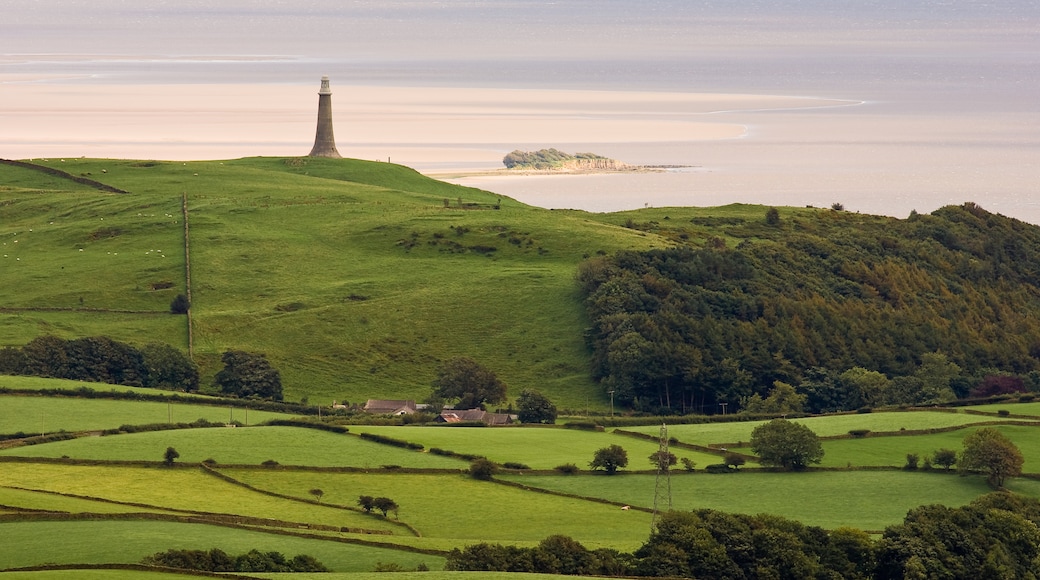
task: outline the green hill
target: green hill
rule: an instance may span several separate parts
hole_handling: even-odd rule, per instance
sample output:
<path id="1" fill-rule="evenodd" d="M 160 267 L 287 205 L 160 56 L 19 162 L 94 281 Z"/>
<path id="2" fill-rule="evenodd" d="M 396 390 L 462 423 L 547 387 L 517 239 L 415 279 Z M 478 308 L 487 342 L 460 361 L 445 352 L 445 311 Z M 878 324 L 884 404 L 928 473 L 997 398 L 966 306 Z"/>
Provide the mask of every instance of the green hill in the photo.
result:
<path id="1" fill-rule="evenodd" d="M 21 346 L 41 334 L 66 338 L 103 335 L 139 346 L 155 340 L 189 348 L 188 318 L 169 313 L 172 298 L 187 291 L 190 261 L 191 345 L 207 386 L 220 366 L 220 354 L 228 348 L 264 353 L 281 372 L 286 400 L 361 402 L 369 398 L 425 398 L 439 363 L 456 356 L 467 356 L 490 368 L 508 385 L 513 400 L 524 387 L 547 392 L 560 408 L 606 410 L 611 405 L 598 378 L 612 381 L 620 404 L 640 388 L 650 389 L 643 398 L 665 406 L 716 408 L 688 379 L 724 377 L 728 360 L 745 361 L 739 370 L 754 379 L 725 400 L 738 404 L 738 394 L 765 393 L 776 379 L 798 384 L 813 365 L 833 362 L 833 373 L 858 365 L 870 370 L 912 372 L 922 355 L 942 350 L 973 377 L 995 369 L 1025 374 L 1036 369 L 1040 229 L 986 212 L 972 203 L 904 220 L 817 208 L 646 208 L 612 215 L 536 208 L 481 190 L 438 182 L 397 164 L 315 158 L 248 158 L 205 162 L 69 159 L 38 162 L 47 170 L 0 163 L 0 345 Z M 634 336 L 616 315 L 647 317 L 670 312 L 653 305 L 667 301 L 675 312 L 692 311 L 689 321 L 653 319 L 653 328 L 699 329 L 684 343 L 637 328 L 650 343 L 696 347 L 711 374 L 696 371 L 683 357 L 665 357 L 673 367 L 657 372 L 616 339 Z M 696 314 L 719 311 L 736 315 L 739 340 L 715 341 L 711 318 Z M 676 283 L 662 274 L 674 266 L 679 277 L 702 269 L 692 286 L 675 293 Z M 625 271 L 617 296 L 600 290 L 606 271 Z M 1019 336 L 996 342 L 983 358 L 976 338 Z M 980 321 L 1003 326 L 1001 335 L 975 329 Z M 825 355 L 820 345 L 840 345 L 838 355 Z M 586 312 L 585 291 L 598 290 Z"/>
<path id="2" fill-rule="evenodd" d="M 577 264 L 586 256 L 625 248 L 642 249 L 661 243 L 656 237 L 597 221 L 585 213 L 540 210 L 490 193 L 437 182 L 399 165 L 351 160 L 253 158 L 219 162 L 169 162 L 85 159 L 44 161 L 43 165 L 129 192 L 111 193 L 51 174 L 6 165 L 0 166 L 0 235 L 5 283 L 0 288 L 0 344 L 17 346 L 43 334 L 71 337 L 101 335 L 138 345 L 157 340 L 188 348 L 187 318 L 168 314 L 172 298 L 186 291 L 184 201 L 188 211 L 194 353 L 206 378 L 218 371 L 220 354 L 229 347 L 265 353 L 282 374 L 286 399 L 320 401 L 426 396 L 439 361 L 464 354 L 493 369 L 510 387 L 511 397 L 527 386 L 543 389 L 563 407 L 605 406 L 604 397 L 592 384 L 581 330 L 587 325 L 574 277 Z"/>

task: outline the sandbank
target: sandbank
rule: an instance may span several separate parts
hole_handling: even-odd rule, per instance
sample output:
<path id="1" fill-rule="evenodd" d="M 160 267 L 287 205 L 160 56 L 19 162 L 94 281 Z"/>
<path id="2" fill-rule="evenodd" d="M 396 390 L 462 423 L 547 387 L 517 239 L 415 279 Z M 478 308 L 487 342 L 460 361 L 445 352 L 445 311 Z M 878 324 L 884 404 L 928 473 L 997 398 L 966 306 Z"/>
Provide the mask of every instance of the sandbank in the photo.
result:
<path id="1" fill-rule="evenodd" d="M 744 137 L 749 127 L 727 118 L 740 111 L 793 110 L 846 106 L 856 102 L 802 97 L 652 92 L 349 86 L 333 81 L 333 111 L 339 152 L 347 156 L 433 166 L 455 163 L 457 169 L 489 169 L 487 165 L 521 144 L 612 143 L 716 141 Z M 313 140 L 318 86 L 279 84 L 204 84 L 148 85 L 91 84 L 25 74 L 0 76 L 0 127 L 0 158 L 67 156 L 185 160 L 233 158 L 256 155 L 303 155 Z"/>

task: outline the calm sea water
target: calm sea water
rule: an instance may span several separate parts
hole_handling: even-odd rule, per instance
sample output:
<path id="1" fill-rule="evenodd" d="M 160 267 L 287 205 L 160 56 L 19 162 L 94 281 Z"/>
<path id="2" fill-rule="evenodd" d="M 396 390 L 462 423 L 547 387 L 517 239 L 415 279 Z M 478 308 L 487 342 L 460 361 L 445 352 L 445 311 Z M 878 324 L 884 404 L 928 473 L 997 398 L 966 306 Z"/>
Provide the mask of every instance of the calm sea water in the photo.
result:
<path id="1" fill-rule="evenodd" d="M 535 203 L 600 211 L 677 204 L 712 205 L 737 201 L 790 205 L 842 203 L 851 209 L 896 215 L 971 200 L 991 209 L 1040 224 L 1036 198 L 1040 172 L 1040 2 L 1032 1 L 845 0 L 560 0 L 556 1 L 486 0 L 298 0 L 169 0 L 161 3 L 114 0 L 5 0 L 0 27 L 0 82 L 75 85 L 239 84 L 314 85 L 320 75 L 331 75 L 341 92 L 351 85 L 657 91 L 815 96 L 866 102 L 852 111 L 724 114 L 722 120 L 748 126 L 748 137 L 726 142 L 599 143 L 576 140 L 547 143 L 474 143 L 470 149 L 492 151 L 544 146 L 594 151 L 634 163 L 681 163 L 693 168 L 671 175 L 466 181 Z M 424 170 L 473 165 L 472 160 L 417 159 L 412 164 Z M 0 155 L 18 157 L 17 140 L 6 143 L 0 126 Z M 110 107 L 118 112 L 122 92 L 113 89 Z M 438 146 L 428 139 L 402 146 Z M 350 141 L 349 131 L 337 130 L 340 142 Z"/>

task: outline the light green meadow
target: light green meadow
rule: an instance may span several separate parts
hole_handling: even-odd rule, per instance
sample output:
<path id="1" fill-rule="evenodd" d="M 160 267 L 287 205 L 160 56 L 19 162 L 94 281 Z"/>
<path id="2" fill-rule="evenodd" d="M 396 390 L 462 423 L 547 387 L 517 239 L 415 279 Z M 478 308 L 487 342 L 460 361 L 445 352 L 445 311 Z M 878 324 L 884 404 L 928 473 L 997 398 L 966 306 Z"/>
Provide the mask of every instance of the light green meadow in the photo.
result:
<path id="1" fill-rule="evenodd" d="M 305 428 L 262 426 L 258 427 L 229 428 L 221 427 L 150 432 L 85 438 L 0 450 L 0 455 L 27 457 L 69 457 L 75 459 L 136 461 L 162 461 L 167 447 L 174 447 L 180 455 L 176 461 L 185 464 L 199 463 L 211 459 L 220 464 L 246 464 L 257 465 L 270 460 L 286 465 L 329 467 L 355 467 L 376 469 L 388 464 L 411 468 L 466 469 L 469 464 L 461 460 L 374 443 L 352 434 L 340 434 Z"/>
<path id="2" fill-rule="evenodd" d="M 387 426 L 351 425 L 351 432 L 368 432 L 422 444 L 428 449 L 437 448 L 463 453 L 483 456 L 498 463 L 512 462 L 524 464 L 534 469 L 551 469 L 571 462 L 583 470 L 589 469 L 589 463 L 598 449 L 614 444 L 619 445 L 627 451 L 629 460 L 628 470 L 648 470 L 654 468 L 648 458 L 659 449 L 658 443 L 608 432 L 595 432 L 558 428 L 497 427 L 492 428 Z M 719 462 L 720 456 L 676 448 L 671 451 L 679 458 L 689 458 L 700 466 Z"/>
<path id="3" fill-rule="evenodd" d="M 673 508 L 683 510 L 707 508 L 728 512 L 753 514 L 767 513 L 781 516 L 829 529 L 846 526 L 875 531 L 901 522 L 907 511 L 915 506 L 936 503 L 958 507 L 990 491 L 982 477 L 961 477 L 956 474 L 889 471 L 798 472 L 778 473 L 747 470 L 736 473 L 720 474 L 673 472 L 670 479 Z M 502 479 L 566 493 L 606 498 L 617 502 L 653 508 L 657 477 L 643 474 L 623 474 L 614 476 L 525 476 L 503 475 Z"/>
<path id="4" fill-rule="evenodd" d="M 945 448 L 961 452 L 964 438 L 979 427 L 969 427 L 955 431 L 913 436 L 885 436 L 823 441 L 824 453 L 821 466 L 838 467 L 884 466 L 901 467 L 906 465 L 906 454 L 917 454 L 922 461 L 939 449 Z M 997 425 L 993 427 L 1012 440 L 1024 456 L 1023 473 L 1040 473 L 1040 426 L 1010 425 Z"/>
<path id="5" fill-rule="evenodd" d="M 35 565 L 41 562 L 79 564 L 137 563 L 146 556 L 171 549 L 191 549 L 206 550 L 217 548 L 235 555 L 254 549 L 280 552 L 290 557 L 299 554 L 311 554 L 332 570 L 340 572 L 373 571 L 377 563 L 396 563 L 407 569 L 414 569 L 422 562 L 432 569 L 443 569 L 443 557 L 327 540 L 303 538 L 220 526 L 152 521 L 83 521 L 49 522 L 0 522 L 0 533 L 5 539 L 0 544 L 0 566 L 10 568 Z"/>
<path id="6" fill-rule="evenodd" d="M 792 419 L 793 422 L 804 424 L 822 437 L 848 434 L 850 430 L 865 429 L 875 432 L 894 432 L 902 430 L 924 430 L 996 422 L 998 418 L 961 413 L 937 411 L 887 411 L 859 414 L 833 415 Z M 729 444 L 749 441 L 753 429 L 767 421 L 667 425 L 669 435 L 684 443 L 703 445 Z M 623 430 L 658 435 L 661 425 L 622 427 Z"/>
<path id="7" fill-rule="evenodd" d="M 0 473 L 0 485 L 14 486 L 127 503 L 135 503 L 158 509 L 241 515 L 291 522 L 303 522 L 351 528 L 390 531 L 396 534 L 409 534 L 401 526 L 351 510 L 269 496 L 224 481 L 197 468 L 143 468 L 12 463 L 4 463 Z M 313 501 L 308 488 L 299 492 L 299 497 Z M 324 504 L 333 503 L 329 498 Z"/>
<path id="8" fill-rule="evenodd" d="M 233 420 L 254 425 L 267 420 L 292 418 L 289 414 L 185 403 L 42 397 L 13 395 L 0 395 L 0 405 L 4 409 L 0 416 L 0 434 L 11 434 L 20 432 L 36 435 L 65 431 L 72 432 L 114 429 L 124 425 L 139 425 L 159 423 L 189 423 L 201 419 L 218 423 L 224 423 Z"/>
<path id="9" fill-rule="evenodd" d="M 419 530 L 423 538 L 451 539 L 456 545 L 483 541 L 507 543 L 535 543 L 552 534 L 569 535 L 591 547 L 611 547 L 623 550 L 633 550 L 646 540 L 651 515 L 636 511 L 623 511 L 615 506 L 583 500 L 529 492 L 514 487 L 476 480 L 463 475 L 373 474 L 342 473 L 324 474 L 303 472 L 227 469 L 223 473 L 262 489 L 304 497 L 309 489 L 319 486 L 325 493 L 325 501 L 354 504 L 360 495 L 382 496 L 392 498 L 400 505 L 399 518 Z"/>

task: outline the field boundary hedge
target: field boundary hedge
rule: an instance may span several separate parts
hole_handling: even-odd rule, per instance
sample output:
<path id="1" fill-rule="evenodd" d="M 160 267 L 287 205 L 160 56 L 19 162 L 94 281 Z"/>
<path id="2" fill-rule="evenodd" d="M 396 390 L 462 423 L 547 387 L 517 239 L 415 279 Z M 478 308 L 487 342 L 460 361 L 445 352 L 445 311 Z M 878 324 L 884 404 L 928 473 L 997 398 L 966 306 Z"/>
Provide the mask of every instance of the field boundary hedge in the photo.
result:
<path id="1" fill-rule="evenodd" d="M 0 158 L 0 164 L 18 167 L 37 171 L 84 185 L 86 185 L 98 190 L 110 193 L 123 194 L 129 194 L 130 192 L 116 188 L 110 185 L 81 176 L 76 176 L 62 170 L 32 163 L 25 162 Z"/>
<path id="2" fill-rule="evenodd" d="M 154 566 L 149 566 L 142 564 L 127 564 L 111 563 L 109 564 L 53 564 L 25 567 L 1 569 L 0 572 L 29 572 L 52 571 L 97 570 L 121 570 L 183 574 L 184 575 L 217 578 L 229 578 L 235 580 L 257 580 L 256 576 L 248 576 L 235 573 L 220 573 L 197 570 L 178 569 Z"/>
<path id="3" fill-rule="evenodd" d="M 202 464 L 201 468 L 203 472 L 229 483 L 260 494 L 290 501 L 315 505 L 359 513 L 369 515 L 361 509 L 357 507 L 326 503 L 315 500 L 293 496 L 259 488 L 220 472 L 206 464 Z M 393 535 L 388 532 L 377 530 L 351 529 L 343 528 L 338 531 L 344 531 L 356 533 L 386 535 Z M 415 528 L 402 522 L 383 517 L 385 521 L 406 528 L 417 537 L 422 537 Z"/>

